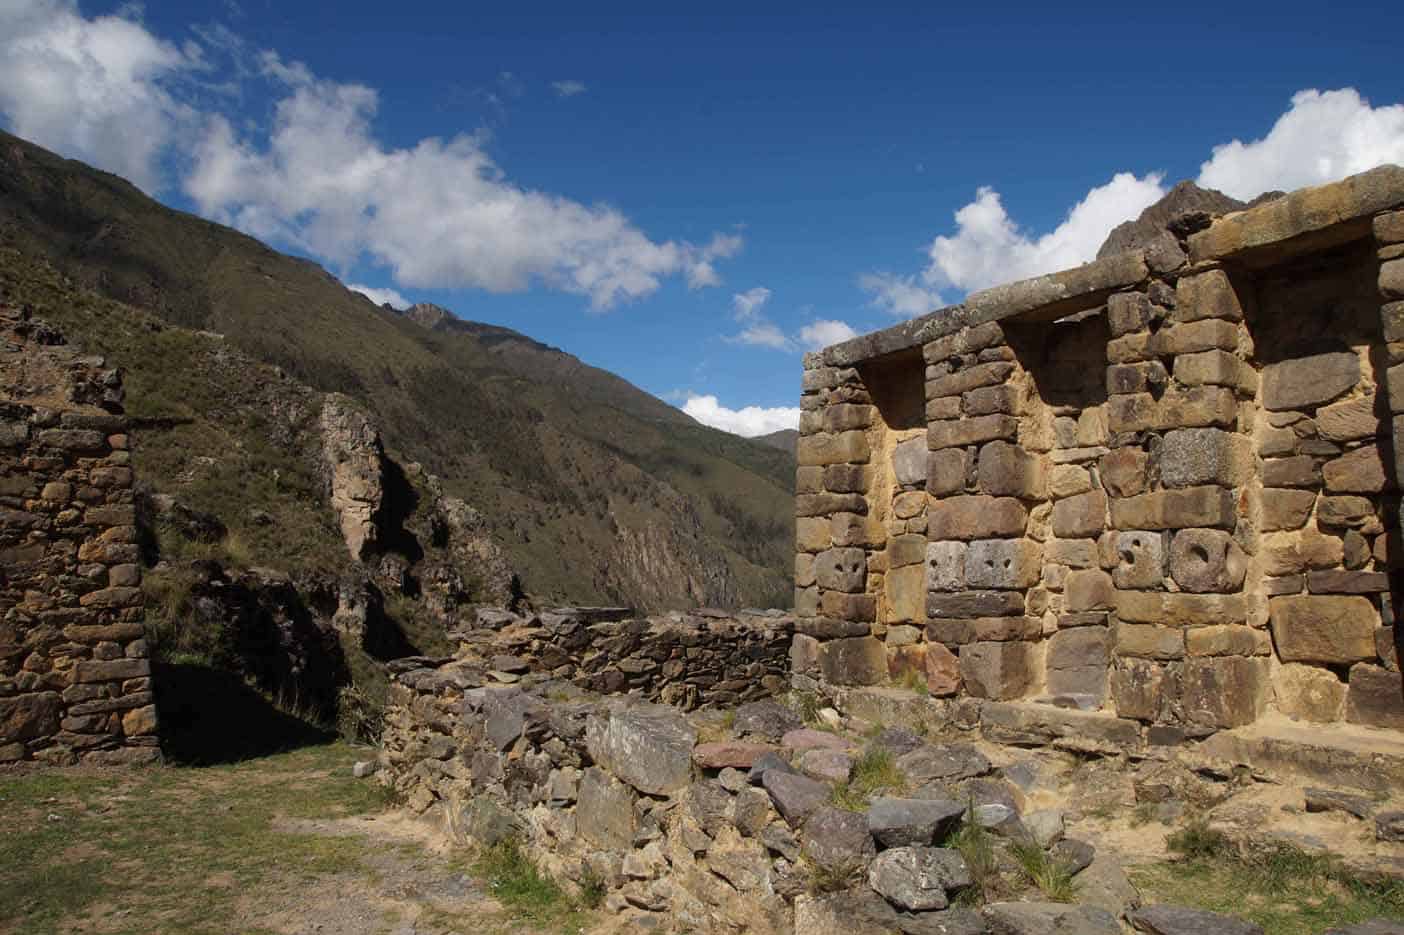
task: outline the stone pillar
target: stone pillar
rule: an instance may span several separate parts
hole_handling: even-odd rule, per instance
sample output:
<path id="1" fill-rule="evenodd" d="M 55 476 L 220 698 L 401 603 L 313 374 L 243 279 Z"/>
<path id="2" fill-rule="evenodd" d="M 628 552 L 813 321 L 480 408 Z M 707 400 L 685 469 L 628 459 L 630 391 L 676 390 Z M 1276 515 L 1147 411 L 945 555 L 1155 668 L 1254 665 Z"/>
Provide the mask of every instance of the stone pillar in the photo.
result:
<path id="1" fill-rule="evenodd" d="M 1042 543 L 1028 537 L 1030 507 L 1045 495 L 1044 462 L 1020 444 L 1020 419 L 1027 400 L 1027 383 L 999 324 L 989 322 L 925 344 L 928 477 L 926 580 L 927 594 L 927 641 L 959 656 L 959 677 L 966 693 L 979 697 L 1005 699 L 1023 696 L 1039 688 L 1041 669 L 1041 621 L 1027 612 L 1026 591 L 1038 583 L 1042 567 Z M 949 661 L 951 657 L 933 648 L 932 656 Z"/>
<path id="2" fill-rule="evenodd" d="M 1257 384 L 1244 358 L 1250 351 L 1242 298 L 1224 270 L 1210 267 L 1184 274 L 1173 289 L 1161 280 L 1145 291 L 1113 295 L 1107 307 L 1112 334 L 1107 367 L 1109 451 L 1099 459 L 1100 475 L 1109 497 L 1110 527 L 1099 542 L 1099 562 L 1111 572 L 1116 616 L 1112 694 L 1118 715 L 1153 722 L 1220 728 L 1250 723 L 1263 711 L 1269 694 L 1266 632 L 1249 625 L 1249 608 L 1243 592 L 1249 554 L 1256 549 L 1256 535 L 1244 518 L 1250 497 L 1252 396 Z"/>

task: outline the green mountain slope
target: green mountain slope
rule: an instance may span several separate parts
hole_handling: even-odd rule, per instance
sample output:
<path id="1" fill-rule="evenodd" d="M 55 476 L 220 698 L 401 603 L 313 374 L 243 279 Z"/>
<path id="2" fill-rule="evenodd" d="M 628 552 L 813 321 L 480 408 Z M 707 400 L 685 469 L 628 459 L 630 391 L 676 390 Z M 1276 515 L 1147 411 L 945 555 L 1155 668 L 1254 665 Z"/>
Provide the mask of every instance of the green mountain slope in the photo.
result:
<path id="1" fill-rule="evenodd" d="M 788 605 L 794 458 L 788 453 L 701 426 L 682 413 L 614 376 L 508 329 L 458 320 L 428 305 L 400 314 L 349 291 L 316 264 L 282 254 L 233 230 L 166 208 L 123 181 L 0 132 L 0 243 L 22 258 L 45 261 L 75 283 L 189 329 L 217 332 L 238 350 L 319 391 L 342 391 L 366 404 L 392 452 L 442 477 L 446 489 L 482 510 L 529 592 L 555 600 L 625 602 L 648 610 L 689 604 Z M 102 347 L 100 318 L 66 322 L 72 340 Z"/>

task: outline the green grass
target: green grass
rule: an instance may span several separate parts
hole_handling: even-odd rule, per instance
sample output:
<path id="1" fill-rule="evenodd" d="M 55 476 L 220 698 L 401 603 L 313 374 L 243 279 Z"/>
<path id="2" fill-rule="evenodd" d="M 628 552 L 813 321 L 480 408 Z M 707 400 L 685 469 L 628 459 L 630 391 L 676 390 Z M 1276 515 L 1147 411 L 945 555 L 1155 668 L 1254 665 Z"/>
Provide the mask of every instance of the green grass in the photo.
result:
<path id="1" fill-rule="evenodd" d="M 375 813 L 387 802 L 379 784 L 351 779 L 348 766 L 356 754 L 342 744 L 308 748 L 238 765 L 200 769 L 160 768 L 122 772 L 59 770 L 0 776 L 0 813 L 5 814 L 6 832 L 0 836 L 0 928 L 36 935 L 73 931 L 78 919 L 101 920 L 100 930 L 118 935 L 225 933 L 238 896 L 271 885 L 297 885 L 358 868 L 365 846 L 359 839 L 273 830 L 275 818 L 328 818 Z"/>
<path id="2" fill-rule="evenodd" d="M 1015 841 L 1010 846 L 1010 853 L 1028 880 L 1048 899 L 1055 902 L 1073 902 L 1076 898 L 1079 888 L 1069 866 L 1064 862 L 1053 857 L 1036 843 L 1029 841 Z"/>
<path id="3" fill-rule="evenodd" d="M 515 919 L 560 928 L 579 929 L 582 909 L 594 908 L 604 902 L 604 882 L 593 876 L 583 885 L 580 900 L 572 899 L 556 881 L 542 872 L 516 839 L 509 838 L 483 850 L 471 866 L 472 872 L 486 882 L 493 897 L 500 901 Z"/>
<path id="4" fill-rule="evenodd" d="M 853 811 L 862 811 L 866 809 L 872 796 L 879 792 L 897 793 L 905 789 L 908 781 L 906 776 L 896 764 L 891 751 L 881 748 L 868 748 L 853 764 L 848 781 L 837 783 L 831 790 L 831 802 L 835 807 Z"/>
<path id="5" fill-rule="evenodd" d="M 962 905 L 979 905 L 999 899 L 1005 892 L 993 835 L 973 821 L 973 810 L 968 810 L 959 827 L 940 845 L 960 851 L 970 873 L 974 884 L 960 893 L 958 900 Z"/>
<path id="6" fill-rule="evenodd" d="M 1197 819 L 1166 838 L 1169 849 L 1180 858 L 1129 869 L 1130 874 L 1148 902 L 1172 902 L 1236 916 L 1261 925 L 1267 935 L 1314 935 L 1326 929 L 1380 917 L 1404 922 L 1404 883 L 1366 883 L 1331 856 L 1308 853 L 1285 844 L 1262 846 L 1239 845 Z"/>

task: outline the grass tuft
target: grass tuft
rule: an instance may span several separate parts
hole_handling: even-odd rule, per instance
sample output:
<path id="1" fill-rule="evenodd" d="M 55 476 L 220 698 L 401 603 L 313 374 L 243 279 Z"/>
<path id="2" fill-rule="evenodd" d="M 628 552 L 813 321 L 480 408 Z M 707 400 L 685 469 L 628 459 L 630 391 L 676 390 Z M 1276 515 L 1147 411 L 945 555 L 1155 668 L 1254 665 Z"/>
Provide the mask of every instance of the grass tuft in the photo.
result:
<path id="1" fill-rule="evenodd" d="M 1182 829 L 1167 836 L 1166 841 L 1167 849 L 1189 859 L 1207 859 L 1228 856 L 1233 849 L 1232 843 L 1227 835 L 1210 827 L 1207 821 L 1202 818 L 1196 818 L 1188 822 Z"/>
<path id="2" fill-rule="evenodd" d="M 948 837 L 942 846 L 959 850 L 971 874 L 973 885 L 960 893 L 958 901 L 965 905 L 980 905 L 999 898 L 1004 889 L 993 835 L 973 821 L 973 808 L 968 810 L 959 828 Z"/>
<path id="3" fill-rule="evenodd" d="M 866 809 L 872 795 L 879 792 L 899 792 L 906 788 L 908 781 L 906 776 L 897 765 L 891 751 L 881 748 L 869 748 L 853 764 L 848 781 L 839 783 L 832 788 L 830 798 L 835 807 L 853 811 L 862 811 Z"/>
<path id="4" fill-rule="evenodd" d="M 553 921 L 572 911 L 574 907 L 565 891 L 552 879 L 541 871 L 516 838 L 509 838 L 483 850 L 472 866 L 473 873 L 486 881 L 493 895 L 517 916 L 536 922 Z"/>
<path id="5" fill-rule="evenodd" d="M 804 863 L 808 889 L 812 895 L 821 895 L 845 890 L 857 882 L 862 868 L 862 861 L 842 861 L 832 864 L 819 864 L 806 859 Z"/>
<path id="6" fill-rule="evenodd" d="M 1073 902 L 1077 895 L 1079 887 L 1074 878 L 1070 867 L 1064 862 L 1053 857 L 1032 841 L 1019 841 L 1011 844 L 1009 851 L 1027 878 L 1050 900 L 1056 902 Z"/>

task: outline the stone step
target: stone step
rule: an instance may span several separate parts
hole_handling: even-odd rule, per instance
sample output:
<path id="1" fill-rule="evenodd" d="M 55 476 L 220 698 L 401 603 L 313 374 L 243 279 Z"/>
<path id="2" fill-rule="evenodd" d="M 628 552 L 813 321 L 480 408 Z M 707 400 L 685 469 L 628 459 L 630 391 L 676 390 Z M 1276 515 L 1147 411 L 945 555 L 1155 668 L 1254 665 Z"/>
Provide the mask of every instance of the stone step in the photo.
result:
<path id="1" fill-rule="evenodd" d="M 986 739 L 998 743 L 1023 746 L 1054 745 L 1062 748 L 1101 753 L 1130 753 L 1140 751 L 1144 745 L 1140 725 L 1137 721 L 1117 717 L 1109 713 L 1060 707 L 1034 702 L 986 702 L 981 706 L 980 727 Z"/>
<path id="2" fill-rule="evenodd" d="M 1198 753 L 1271 774 L 1283 774 L 1300 777 L 1331 787 L 1342 786 L 1370 791 L 1404 788 L 1404 737 L 1397 732 L 1345 724 L 1307 725 L 1276 715 L 1267 715 L 1250 726 L 1219 732 L 1197 746 Z"/>

